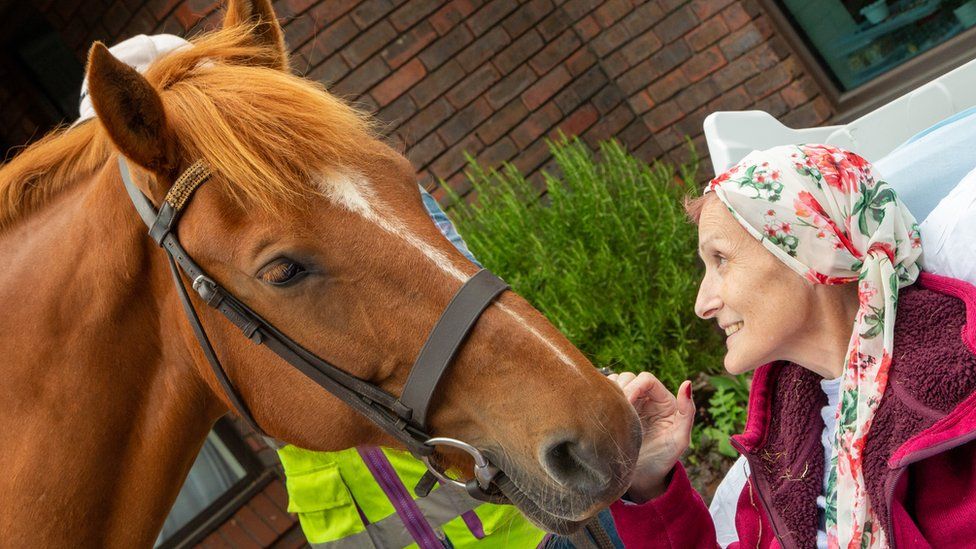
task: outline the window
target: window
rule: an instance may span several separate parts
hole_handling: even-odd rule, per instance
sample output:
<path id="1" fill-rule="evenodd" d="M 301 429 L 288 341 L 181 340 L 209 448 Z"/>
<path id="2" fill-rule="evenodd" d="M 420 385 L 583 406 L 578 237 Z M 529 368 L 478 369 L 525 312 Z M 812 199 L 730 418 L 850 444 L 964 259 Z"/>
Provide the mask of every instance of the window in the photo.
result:
<path id="1" fill-rule="evenodd" d="M 814 2 L 803 0 L 763 0 L 773 20 L 803 59 L 836 106 L 841 118 L 851 118 L 908 91 L 924 82 L 973 58 L 972 48 L 976 46 L 976 0 L 825 0 Z"/>
<path id="2" fill-rule="evenodd" d="M 155 547 L 171 547 L 193 543 L 201 539 L 221 524 L 271 479 L 273 472 L 266 469 L 241 439 L 226 417 L 215 425 L 194 463 L 156 541 Z"/>

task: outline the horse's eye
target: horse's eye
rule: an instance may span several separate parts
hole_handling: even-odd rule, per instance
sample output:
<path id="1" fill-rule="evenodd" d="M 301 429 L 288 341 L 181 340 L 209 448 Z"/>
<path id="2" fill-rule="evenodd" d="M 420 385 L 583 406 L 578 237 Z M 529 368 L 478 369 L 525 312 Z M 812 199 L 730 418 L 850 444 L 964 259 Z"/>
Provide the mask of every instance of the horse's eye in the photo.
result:
<path id="1" fill-rule="evenodd" d="M 303 278 L 307 271 L 302 265 L 289 260 L 279 260 L 264 269 L 259 275 L 262 280 L 274 286 L 286 286 L 295 282 Z"/>

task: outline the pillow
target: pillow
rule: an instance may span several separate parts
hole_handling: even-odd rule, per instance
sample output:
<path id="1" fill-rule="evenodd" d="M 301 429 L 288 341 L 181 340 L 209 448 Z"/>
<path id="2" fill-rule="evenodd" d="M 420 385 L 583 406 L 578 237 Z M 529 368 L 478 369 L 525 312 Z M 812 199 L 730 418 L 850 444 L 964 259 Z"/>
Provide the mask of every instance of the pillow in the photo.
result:
<path id="1" fill-rule="evenodd" d="M 893 187 L 920 224 L 965 176 L 976 167 L 976 107 L 961 112 L 917 134 L 894 150 L 873 163 L 881 177 Z"/>

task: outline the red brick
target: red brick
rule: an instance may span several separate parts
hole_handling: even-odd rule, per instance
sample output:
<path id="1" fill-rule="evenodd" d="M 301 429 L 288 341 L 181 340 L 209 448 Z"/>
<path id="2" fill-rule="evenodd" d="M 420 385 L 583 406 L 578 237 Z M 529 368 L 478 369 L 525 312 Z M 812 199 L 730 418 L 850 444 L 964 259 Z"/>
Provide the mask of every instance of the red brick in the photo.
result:
<path id="1" fill-rule="evenodd" d="M 603 28 L 608 28 L 631 11 L 632 7 L 627 0 L 607 0 L 602 2 L 598 8 L 594 11 L 592 15 Z"/>
<path id="2" fill-rule="evenodd" d="M 676 69 L 666 75 L 649 86 L 647 91 L 651 99 L 656 103 L 660 103 L 670 98 L 689 85 L 689 81 L 681 69 Z"/>
<path id="3" fill-rule="evenodd" d="M 510 138 L 504 138 L 493 145 L 483 150 L 477 158 L 477 162 L 482 166 L 488 168 L 492 168 L 496 167 L 504 162 L 509 161 L 519 153 L 519 149 Z"/>
<path id="4" fill-rule="evenodd" d="M 467 107 L 459 111 L 442 125 L 438 130 L 438 134 L 446 144 L 454 143 L 460 140 L 466 135 L 472 132 L 477 126 L 491 115 L 492 110 L 484 98 L 480 98 Z"/>
<path id="5" fill-rule="evenodd" d="M 470 31 L 464 25 L 459 25 L 448 33 L 431 44 L 422 52 L 418 55 L 428 69 L 433 70 L 452 58 L 468 44 L 472 42 L 473 37 Z"/>
<path id="6" fill-rule="evenodd" d="M 530 30 L 520 37 L 507 47 L 499 54 L 492 59 L 492 63 L 500 70 L 502 74 L 507 74 L 523 63 L 537 51 L 543 47 L 544 43 L 540 35 L 534 30 Z"/>
<path id="7" fill-rule="evenodd" d="M 512 41 L 501 27 L 496 27 L 480 37 L 467 47 L 457 56 L 457 60 L 465 70 L 469 72 L 474 70 L 494 57 L 506 46 Z"/>
<path id="8" fill-rule="evenodd" d="M 652 108 L 655 104 L 654 100 L 651 97 L 646 91 L 641 91 L 628 98 L 628 103 L 636 114 L 641 114 Z"/>
<path id="9" fill-rule="evenodd" d="M 441 0 L 411 0 L 392 13 L 388 19 L 395 28 L 399 31 L 404 31 L 423 19 L 441 4 Z"/>
<path id="10" fill-rule="evenodd" d="M 454 106 L 459 108 L 469 103 L 476 97 L 480 95 L 499 79 L 500 75 L 496 69 L 491 65 L 487 64 L 470 74 L 446 94 L 446 97 Z"/>
<path id="11" fill-rule="evenodd" d="M 203 15 L 192 11 L 186 3 L 181 3 L 173 13 L 178 21 L 185 29 L 189 29 L 200 20 L 203 18 Z"/>
<path id="12" fill-rule="evenodd" d="M 551 0 L 532 0 L 520 6 L 517 10 L 502 21 L 501 26 L 507 34 L 514 37 L 520 35 L 530 28 L 542 21 L 543 18 L 553 10 L 553 5 Z"/>
<path id="13" fill-rule="evenodd" d="M 532 144 L 529 148 L 522 151 L 521 153 L 512 163 L 522 174 L 530 174 L 547 160 L 552 157 L 548 146 L 545 141 L 540 140 Z"/>
<path id="14" fill-rule="evenodd" d="M 406 155 L 413 165 L 417 167 L 424 167 L 447 148 L 437 134 L 431 134 L 411 147 L 407 152 Z"/>
<path id="15" fill-rule="evenodd" d="M 630 38 L 630 34 L 623 25 L 617 25 L 605 30 L 593 39 L 589 45 L 599 57 L 604 57 L 625 42 Z"/>
<path id="16" fill-rule="evenodd" d="M 235 517 L 233 517 L 221 525 L 218 531 L 227 541 L 237 549 L 262 549 L 262 546 L 257 543 L 241 526 L 239 520 Z"/>
<path id="17" fill-rule="evenodd" d="M 707 104 L 707 110 L 712 111 L 732 111 L 743 110 L 754 101 L 745 91 L 744 85 L 740 85 L 733 89 L 726 91 Z"/>
<path id="18" fill-rule="evenodd" d="M 491 0 L 484 5 L 480 9 L 467 19 L 467 23 L 475 35 L 480 35 L 489 29 L 518 7 L 518 3 L 510 0 Z"/>
<path id="19" fill-rule="evenodd" d="M 402 34 L 382 51 L 381 55 L 387 62 L 391 68 L 395 69 L 411 58 L 436 39 L 437 35 L 433 28 L 428 22 L 424 21 L 419 24 L 407 32 Z"/>
<path id="20" fill-rule="evenodd" d="M 244 506 L 237 511 L 234 516 L 238 521 L 240 526 L 256 541 L 263 547 L 266 547 L 277 540 L 278 536 L 276 532 L 248 507 Z"/>
<path id="21" fill-rule="evenodd" d="M 600 118 L 598 122 L 591 127 L 584 135 L 585 141 L 595 148 L 599 142 L 605 141 L 615 136 L 634 119 L 634 115 L 626 104 L 621 104 L 608 114 Z"/>
<path id="22" fill-rule="evenodd" d="M 693 56 L 690 49 L 684 41 L 677 41 L 662 48 L 657 54 L 641 63 L 617 79 L 618 86 L 626 94 L 631 94 L 645 87 L 657 77 L 670 71 Z"/>
<path id="23" fill-rule="evenodd" d="M 150 7 L 154 16 L 157 20 L 162 20 L 172 11 L 181 0 L 151 0 L 148 4 Z"/>
<path id="24" fill-rule="evenodd" d="M 486 97 L 493 108 L 497 109 L 504 105 L 531 85 L 537 78 L 535 74 L 528 65 L 523 65 L 497 83 L 487 92 Z"/>
<path id="25" fill-rule="evenodd" d="M 352 11 L 351 16 L 361 29 L 366 29 L 389 13 L 393 8 L 393 3 L 389 0 L 364 0 Z"/>
<path id="26" fill-rule="evenodd" d="M 497 111 L 485 122 L 478 128 L 477 134 L 483 143 L 490 144 L 494 143 L 528 115 L 529 112 L 521 101 L 514 101 Z"/>
<path id="27" fill-rule="evenodd" d="M 452 0 L 430 16 L 427 20 L 439 34 L 443 35 L 448 32 L 472 13 L 476 7 L 475 1 L 467 0 Z"/>
<path id="28" fill-rule="evenodd" d="M 738 59 L 721 68 L 712 75 L 712 78 L 721 90 L 729 89 L 743 82 L 760 71 L 748 56 Z"/>
<path id="29" fill-rule="evenodd" d="M 324 83 L 329 87 L 335 82 L 342 79 L 351 70 L 345 62 L 338 54 L 327 61 L 320 64 L 310 72 L 306 74 L 307 78 Z"/>
<path id="30" fill-rule="evenodd" d="M 590 50 L 584 47 L 578 50 L 565 61 L 564 65 L 569 71 L 571 75 L 576 76 L 588 69 L 597 61 L 596 58 Z"/>
<path id="31" fill-rule="evenodd" d="M 268 497 L 263 494 L 257 494 L 247 505 L 274 531 L 279 534 L 286 532 L 296 521 L 295 516 L 282 511 L 275 506 Z"/>
<path id="32" fill-rule="evenodd" d="M 724 21 L 719 17 L 715 17 L 705 22 L 687 35 L 686 39 L 695 51 L 699 51 L 713 44 L 721 38 L 728 34 L 729 30 Z"/>
<path id="33" fill-rule="evenodd" d="M 730 30 L 734 31 L 739 29 L 748 23 L 752 18 L 739 3 L 735 3 L 724 10 L 721 14 L 721 16 Z"/>
<path id="34" fill-rule="evenodd" d="M 399 131 L 404 137 L 407 143 L 416 143 L 421 138 L 435 129 L 456 111 L 444 97 L 439 97 L 407 122 L 399 127 Z"/>
<path id="35" fill-rule="evenodd" d="M 384 106 L 390 103 L 408 90 L 419 81 L 427 74 L 426 69 L 423 64 L 419 59 L 414 59 L 399 69 L 373 88 L 370 93 L 380 106 Z"/>
<path id="36" fill-rule="evenodd" d="M 681 109 L 687 112 L 693 111 L 718 95 L 720 92 L 716 84 L 709 80 L 705 80 L 691 86 L 677 95 L 675 99 Z"/>
<path id="37" fill-rule="evenodd" d="M 382 80 L 391 72 L 380 57 L 373 57 L 353 71 L 340 81 L 333 87 L 334 92 L 342 96 L 351 97 L 358 97 Z"/>
<path id="38" fill-rule="evenodd" d="M 642 117 L 652 132 L 657 132 L 683 118 L 685 114 L 680 108 L 675 101 L 668 101 L 654 108 Z"/>
<path id="39" fill-rule="evenodd" d="M 397 31 L 388 23 L 383 21 L 358 36 L 353 42 L 342 48 L 341 53 L 352 68 L 358 66 L 384 47 L 388 43 L 397 36 Z"/>
<path id="40" fill-rule="evenodd" d="M 690 60 L 682 66 L 682 70 L 692 83 L 699 81 L 727 64 L 726 60 L 718 46 L 714 46 L 693 56 Z"/>
<path id="41" fill-rule="evenodd" d="M 316 4 L 316 0 L 280 0 L 274 3 L 275 11 L 279 17 L 293 17 L 302 13 L 312 6 Z"/>
<path id="42" fill-rule="evenodd" d="M 719 46 L 727 59 L 731 61 L 737 58 L 765 41 L 759 28 L 754 25 L 748 25 L 734 32 L 719 42 Z"/>
<path id="43" fill-rule="evenodd" d="M 704 20 L 719 12 L 734 1 L 732 0 L 693 0 L 691 3 L 691 8 L 692 10 L 700 20 Z"/>
<path id="44" fill-rule="evenodd" d="M 829 103 L 821 96 L 806 104 L 798 108 L 791 110 L 782 117 L 782 122 L 787 125 L 794 128 L 802 128 L 811 127 L 819 125 L 828 119 L 832 113 Z"/>
<path id="45" fill-rule="evenodd" d="M 761 72 L 757 75 L 746 82 L 745 87 L 746 91 L 755 99 L 761 99 L 785 86 L 792 80 L 793 76 L 789 63 L 783 62 L 769 70 Z"/>
<path id="46" fill-rule="evenodd" d="M 484 147 L 474 134 L 469 134 L 465 139 L 451 147 L 434 161 L 430 166 L 430 171 L 435 177 L 446 178 L 451 176 L 466 164 L 465 153 L 476 156 Z"/>
<path id="47" fill-rule="evenodd" d="M 810 77 L 805 76 L 792 82 L 780 92 L 787 104 L 791 108 L 795 108 L 809 101 L 819 93 L 816 85 Z"/>
<path id="48" fill-rule="evenodd" d="M 591 105 L 585 105 L 569 116 L 559 124 L 559 128 L 565 135 L 570 136 L 580 135 L 594 123 L 598 120 L 599 114 L 595 107 Z"/>
<path id="49" fill-rule="evenodd" d="M 534 110 L 544 103 L 555 94 L 573 78 L 565 68 L 560 66 L 544 76 L 538 81 L 526 90 L 522 95 L 522 100 L 530 110 Z"/>
<path id="50" fill-rule="evenodd" d="M 549 103 L 540 109 L 534 112 L 525 120 L 511 131 L 509 135 L 518 146 L 523 149 L 527 148 L 540 137 L 546 133 L 562 118 L 562 114 L 554 103 Z"/>
<path id="51" fill-rule="evenodd" d="M 588 41 L 598 34 L 601 29 L 598 22 L 596 20 L 592 15 L 588 15 L 579 21 L 574 25 L 574 29 L 580 36 L 583 41 Z"/>
<path id="52" fill-rule="evenodd" d="M 449 61 L 436 70 L 432 72 L 421 82 L 410 91 L 411 97 L 413 97 L 419 107 L 425 106 L 433 101 L 458 81 L 464 76 L 464 72 L 460 65 L 455 61 Z"/>
<path id="53" fill-rule="evenodd" d="M 605 114 L 626 100 L 625 96 L 617 86 L 604 86 L 591 100 L 592 104 L 596 107 L 601 114 Z"/>
<path id="54" fill-rule="evenodd" d="M 288 497 L 287 492 L 282 482 L 276 479 L 269 483 L 262 492 L 275 506 L 283 512 L 287 512 L 288 504 Z"/>
<path id="55" fill-rule="evenodd" d="M 789 111 L 789 107 L 788 106 L 779 93 L 772 93 L 756 103 L 753 107 L 755 109 L 764 111 L 777 118 Z"/>
<path id="56" fill-rule="evenodd" d="M 234 549 L 218 532 L 213 532 L 204 539 L 197 547 L 201 549 Z"/>
<path id="57" fill-rule="evenodd" d="M 642 34 L 664 18 L 665 13 L 660 4 L 654 1 L 650 1 L 636 7 L 631 13 L 626 16 L 622 22 L 625 27 L 631 36 L 638 36 Z"/>
<path id="58" fill-rule="evenodd" d="M 323 60 L 332 56 L 350 41 L 358 35 L 359 31 L 354 22 L 347 16 L 337 20 L 318 33 L 313 40 L 313 46 L 309 56 L 309 61 L 312 66 L 316 66 Z M 318 16 L 313 9 L 306 17 L 314 19 Z"/>
<path id="59" fill-rule="evenodd" d="M 547 73 L 559 63 L 578 49 L 581 45 L 580 40 L 572 30 L 568 30 L 558 37 L 559 38 L 551 42 L 533 57 L 528 63 L 536 72 L 540 76 Z"/>
<path id="60" fill-rule="evenodd" d="M 699 20 L 689 8 L 686 7 L 674 12 L 652 28 L 661 41 L 665 44 L 672 42 L 698 26 Z"/>
<path id="61" fill-rule="evenodd" d="M 633 66 L 645 59 L 661 48 L 662 43 L 658 37 L 653 33 L 645 33 L 631 41 L 619 50 L 622 55 L 629 66 Z"/>
<path id="62" fill-rule="evenodd" d="M 561 33 L 570 28 L 574 21 L 568 16 L 564 10 L 556 10 L 535 26 L 535 28 L 547 42 L 552 40 Z"/>

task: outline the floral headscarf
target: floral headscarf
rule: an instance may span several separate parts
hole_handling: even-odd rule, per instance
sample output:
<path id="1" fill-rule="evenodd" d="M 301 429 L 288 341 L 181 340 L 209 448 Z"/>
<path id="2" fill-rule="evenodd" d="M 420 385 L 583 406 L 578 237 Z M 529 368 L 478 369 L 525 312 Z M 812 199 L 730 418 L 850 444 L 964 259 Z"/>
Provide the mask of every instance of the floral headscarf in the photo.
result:
<path id="1" fill-rule="evenodd" d="M 858 283 L 859 306 L 847 352 L 840 404 L 836 414 L 838 423 L 827 486 L 827 530 L 829 547 L 859 548 L 888 546 L 883 531 L 868 499 L 862 468 L 863 452 L 872 420 L 886 388 L 892 353 L 895 316 L 899 288 L 912 284 L 919 273 L 916 262 L 922 252 L 917 222 L 888 184 L 875 178 L 870 163 L 853 153 L 824 145 L 790 145 L 752 153 L 736 165 L 710 182 L 705 192 L 715 192 L 740 224 L 786 265 L 815 284 Z"/>

